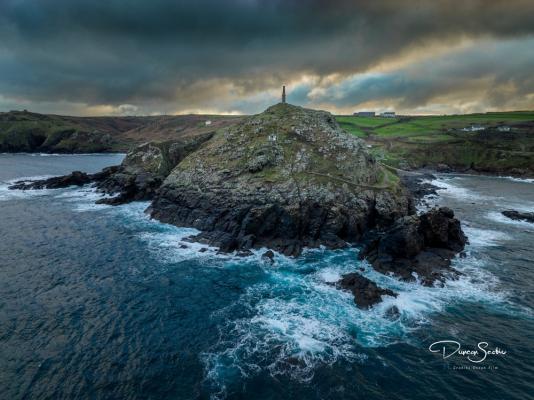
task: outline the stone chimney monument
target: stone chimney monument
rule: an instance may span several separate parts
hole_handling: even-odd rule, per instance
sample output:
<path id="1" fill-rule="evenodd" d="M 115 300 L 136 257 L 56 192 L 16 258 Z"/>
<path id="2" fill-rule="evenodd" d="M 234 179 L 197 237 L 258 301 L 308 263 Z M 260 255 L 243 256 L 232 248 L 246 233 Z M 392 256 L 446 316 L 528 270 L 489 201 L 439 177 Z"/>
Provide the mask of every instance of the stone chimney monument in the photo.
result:
<path id="1" fill-rule="evenodd" d="M 285 85 L 283 86 L 282 95 L 282 103 L 286 103 L 286 98 Z"/>

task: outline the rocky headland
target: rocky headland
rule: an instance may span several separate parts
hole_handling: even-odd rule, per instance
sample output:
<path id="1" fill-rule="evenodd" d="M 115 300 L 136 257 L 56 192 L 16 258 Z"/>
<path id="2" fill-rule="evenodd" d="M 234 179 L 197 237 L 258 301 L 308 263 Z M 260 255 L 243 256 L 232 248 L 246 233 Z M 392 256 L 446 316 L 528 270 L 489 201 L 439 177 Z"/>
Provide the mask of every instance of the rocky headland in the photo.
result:
<path id="1" fill-rule="evenodd" d="M 218 247 L 223 252 L 234 252 L 245 255 L 255 248 L 268 248 L 290 256 L 298 256 L 304 248 L 323 246 L 333 249 L 364 243 L 361 257 L 366 258 L 377 271 L 404 279 L 420 278 L 423 284 L 430 285 L 456 273 L 450 266 L 450 258 L 463 249 L 466 239 L 451 210 L 438 208 L 420 216 L 415 215 L 414 196 L 395 171 L 380 164 L 368 151 L 363 141 L 343 131 L 330 113 L 312 110 L 281 103 L 273 106 L 260 114 L 245 118 L 238 123 L 211 133 L 160 143 L 145 143 L 130 151 L 120 166 L 111 167 L 92 175 L 76 172 L 66 176 L 33 182 L 18 182 L 11 188 L 18 189 L 54 188 L 93 183 L 99 191 L 112 196 L 99 201 L 114 205 L 141 200 L 152 200 L 147 212 L 154 218 L 166 223 L 198 229 L 201 233 L 189 239 Z M 356 272 L 344 276 L 335 286 L 353 292 L 358 307 L 367 308 L 380 301 L 383 295 L 396 296 Z M 264 258 L 272 263 L 275 254 L 267 252 Z"/>
<path id="2" fill-rule="evenodd" d="M 268 247 L 293 256 L 300 254 L 303 247 L 315 247 L 322 245 L 336 249 L 358 241 L 366 231 L 376 226 L 387 226 L 400 217 L 414 212 L 411 198 L 395 174 L 379 165 L 367 151 L 362 141 L 345 133 L 330 113 L 306 109 L 286 104 L 278 104 L 227 129 L 220 131 L 204 146 L 177 165 L 166 179 L 153 200 L 150 210 L 152 217 L 171 224 L 195 227 L 203 232 L 198 238 L 225 251 L 244 250 L 256 247 Z"/>

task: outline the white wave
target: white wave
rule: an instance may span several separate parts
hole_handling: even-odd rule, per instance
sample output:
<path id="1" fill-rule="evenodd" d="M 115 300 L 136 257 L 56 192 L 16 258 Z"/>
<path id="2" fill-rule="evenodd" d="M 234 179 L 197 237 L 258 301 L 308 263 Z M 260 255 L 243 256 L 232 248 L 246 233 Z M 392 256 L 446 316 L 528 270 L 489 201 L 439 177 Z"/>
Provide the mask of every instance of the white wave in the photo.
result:
<path id="1" fill-rule="evenodd" d="M 462 228 L 469 240 L 470 246 L 481 247 L 485 247 L 496 246 L 501 245 L 513 239 L 510 235 L 504 232 L 487 229 L 477 228 L 471 226 L 467 226 L 464 224 Z"/>
<path id="2" fill-rule="evenodd" d="M 48 179 L 53 175 L 41 175 L 43 176 L 22 177 L 6 181 L 0 182 L 0 201 L 16 200 L 41 196 L 45 196 L 51 193 L 50 189 L 26 190 L 9 189 L 10 186 L 18 182 L 26 182 L 34 180 Z"/>
<path id="3" fill-rule="evenodd" d="M 520 183 L 525 183 L 530 184 L 534 183 L 534 179 L 532 178 L 521 178 L 510 176 L 499 176 L 498 178 L 509 180 Z"/>
<path id="4" fill-rule="evenodd" d="M 437 191 L 439 195 L 444 195 L 464 200 L 484 200 L 489 198 L 486 196 L 468 189 L 460 185 L 453 182 L 455 179 L 459 180 L 462 178 L 451 178 L 445 179 L 440 178 L 429 181 L 431 184 L 437 187 L 436 191 Z"/>
<path id="5" fill-rule="evenodd" d="M 365 362 L 365 357 L 361 352 L 361 347 L 381 347 L 401 341 L 407 342 L 411 340 L 411 332 L 429 322 L 432 315 L 454 304 L 462 304 L 469 301 L 488 304 L 503 303 L 506 296 L 497 290 L 498 280 L 483 268 L 474 257 L 454 260 L 455 267 L 464 273 L 459 280 L 447 282 L 443 287 L 425 287 L 416 282 L 403 282 L 393 277 L 378 273 L 364 262 L 359 265 L 364 269 L 360 272 L 382 287 L 391 289 L 398 293 L 398 297 L 384 296 L 383 302 L 366 311 L 357 308 L 350 293 L 335 288 L 332 283 L 338 280 L 342 274 L 359 270 L 354 249 L 342 251 L 327 251 L 315 261 L 294 260 L 274 266 L 265 266 L 264 270 L 268 278 L 263 282 L 253 286 L 234 304 L 216 314 L 225 318 L 217 345 L 203 356 L 207 379 L 221 390 L 225 387 L 225 376 L 238 374 L 249 376 L 260 370 L 268 370 L 272 376 L 284 375 L 304 382 L 312 378 L 317 365 L 330 365 L 340 360 Z M 247 310 L 246 315 L 236 318 L 237 310 Z M 391 315 L 394 306 L 398 311 L 397 317 Z"/>
<path id="6" fill-rule="evenodd" d="M 103 156 L 126 156 L 126 153 L 1 153 L 3 154 L 7 154 L 26 155 L 34 157 L 65 157 L 65 158 L 69 157 L 90 156 L 94 157 Z"/>
<path id="7" fill-rule="evenodd" d="M 97 204 L 96 201 L 106 198 L 110 198 L 114 197 L 97 192 L 96 188 L 88 186 L 84 186 L 80 187 L 72 187 L 58 190 L 54 198 L 59 199 L 70 204 L 73 210 L 79 212 L 84 212 L 99 211 L 111 208 L 112 206 L 104 204 Z"/>
<path id="8" fill-rule="evenodd" d="M 167 263 L 175 263 L 193 259 L 212 259 L 218 255 L 218 248 L 199 243 L 191 242 L 184 240 L 188 237 L 200 233 L 198 230 L 189 228 L 174 228 L 167 232 L 147 232 L 139 234 L 140 239 L 147 243 L 149 251 L 161 261 Z"/>

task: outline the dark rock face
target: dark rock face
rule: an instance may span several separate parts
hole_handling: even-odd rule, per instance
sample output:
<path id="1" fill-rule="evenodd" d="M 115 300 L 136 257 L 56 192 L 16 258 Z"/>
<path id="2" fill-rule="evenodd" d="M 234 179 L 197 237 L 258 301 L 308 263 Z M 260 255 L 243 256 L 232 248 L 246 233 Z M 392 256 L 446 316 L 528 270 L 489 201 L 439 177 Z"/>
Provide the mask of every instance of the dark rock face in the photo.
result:
<path id="1" fill-rule="evenodd" d="M 330 248 L 339 248 L 356 241 L 371 227 L 388 225 L 397 218 L 411 213 L 411 198 L 400 183 L 396 175 L 378 165 L 360 140 L 343 132 L 329 113 L 305 109 L 287 104 L 278 104 L 260 114 L 247 118 L 239 124 L 219 132 L 203 147 L 186 158 L 174 168 L 158 191 L 150 208 L 151 217 L 179 226 L 191 226 L 203 232 L 194 239 L 219 247 L 223 251 L 243 250 L 265 246 L 291 256 L 299 255 L 305 246 L 314 247 L 324 245 Z"/>
<path id="2" fill-rule="evenodd" d="M 392 273 L 404 280 L 413 280 L 415 272 L 424 285 L 433 285 L 436 281 L 443 282 L 446 276 L 458 276 L 458 272 L 450 266 L 451 260 L 457 253 L 462 251 L 467 241 L 466 237 L 461 229 L 460 221 L 455 218 L 453 211 L 447 208 L 438 208 L 418 216 L 408 216 L 400 219 L 390 228 L 382 232 L 372 232 L 367 235 L 360 257 L 368 260 L 377 271 L 385 274 Z"/>
<path id="3" fill-rule="evenodd" d="M 336 283 L 337 288 L 351 291 L 354 296 L 354 301 L 359 308 L 366 309 L 382 301 L 382 296 L 385 295 L 397 297 L 396 293 L 388 289 L 384 289 L 379 287 L 373 282 L 358 273 L 348 273 L 350 274 L 343 275 L 341 280 Z"/>
<path id="4" fill-rule="evenodd" d="M 39 189 L 52 189 L 63 188 L 71 186 L 81 186 L 91 182 L 93 176 L 79 171 L 75 171 L 68 175 L 29 182 L 27 181 L 18 181 L 13 185 L 8 188 L 11 189 L 26 190 Z"/>
<path id="5" fill-rule="evenodd" d="M 532 223 L 534 223 L 534 212 L 521 212 L 513 210 L 507 210 L 502 212 L 503 215 L 513 220 L 524 221 Z"/>

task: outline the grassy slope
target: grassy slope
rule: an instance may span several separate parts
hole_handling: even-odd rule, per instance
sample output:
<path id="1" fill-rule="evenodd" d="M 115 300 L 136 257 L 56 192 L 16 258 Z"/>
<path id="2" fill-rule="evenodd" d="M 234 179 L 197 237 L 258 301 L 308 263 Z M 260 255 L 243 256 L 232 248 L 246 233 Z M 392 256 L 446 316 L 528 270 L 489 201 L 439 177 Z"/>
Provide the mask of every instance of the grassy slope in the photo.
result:
<path id="1" fill-rule="evenodd" d="M 534 176 L 534 112 L 507 112 L 463 115 L 390 118 L 372 117 L 342 116 L 336 117 L 342 128 L 351 133 L 366 140 L 372 147 L 371 151 L 386 165 L 403 168 L 412 168 L 445 164 L 459 170 L 473 167 L 481 171 L 496 173 L 521 173 L 513 169 L 525 170 L 524 174 Z M 234 124 L 239 121 L 240 117 L 202 115 L 134 117 L 71 117 L 23 112 L 0 113 L 0 152 L 81 152 L 126 151 L 132 146 L 149 141 L 164 141 L 201 134 Z M 483 132 L 464 132 L 460 129 L 471 124 L 480 124 L 490 129 Z M 500 125 L 513 126 L 513 132 L 499 132 L 494 128 Z M 212 121 L 211 126 L 204 123 L 208 120 Z"/>
<path id="2" fill-rule="evenodd" d="M 239 118 L 227 116 L 193 115 L 173 116 L 127 117 L 74 117 L 38 114 L 29 112 L 9 112 L 0 114 L 0 152 L 71 152 L 84 153 L 114 151 L 127 151 L 131 146 L 150 141 L 167 141 L 180 137 L 193 136 L 213 131 L 236 122 Z M 212 121 L 210 125 L 204 124 L 208 120 Z"/>
<path id="3" fill-rule="evenodd" d="M 341 126 L 348 132 L 364 139 L 372 148 L 372 152 L 387 165 L 400 168 L 434 167 L 442 163 L 458 170 L 465 170 L 471 168 L 482 172 L 499 173 L 513 173 L 534 176 L 534 112 L 501 112 L 495 113 L 460 115 L 388 118 L 375 118 L 351 116 L 340 116 L 336 117 Z M 487 128 L 485 131 L 465 132 L 460 129 L 472 124 L 479 124 Z M 503 125 L 512 126 L 512 132 L 499 132 L 495 128 Z"/>

